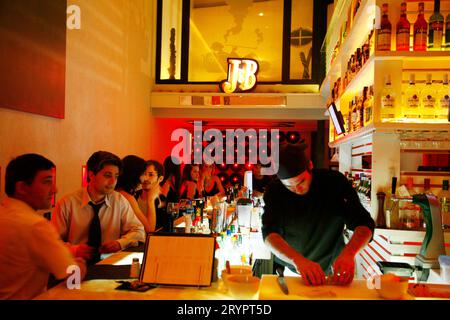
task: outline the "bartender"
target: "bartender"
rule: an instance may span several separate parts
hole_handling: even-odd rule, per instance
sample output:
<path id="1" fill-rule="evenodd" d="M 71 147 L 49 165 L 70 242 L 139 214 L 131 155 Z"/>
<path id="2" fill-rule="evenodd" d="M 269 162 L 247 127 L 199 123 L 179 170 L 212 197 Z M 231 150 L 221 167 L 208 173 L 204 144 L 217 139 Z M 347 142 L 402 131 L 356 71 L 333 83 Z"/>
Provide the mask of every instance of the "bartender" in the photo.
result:
<path id="1" fill-rule="evenodd" d="M 306 285 L 323 285 L 327 283 L 326 276 L 332 277 L 333 284 L 346 285 L 351 283 L 354 277 L 355 261 L 355 256 L 372 238 L 375 224 L 368 211 L 362 206 L 356 193 L 346 178 L 339 172 L 326 169 L 313 169 L 312 163 L 305 154 L 306 144 L 287 144 L 280 147 L 278 178 L 268 186 L 264 196 L 265 205 L 262 220 L 262 230 L 265 243 L 275 255 L 274 263 L 287 267 L 300 275 Z M 345 228 L 355 231 L 347 246 L 344 242 L 343 231 Z"/>

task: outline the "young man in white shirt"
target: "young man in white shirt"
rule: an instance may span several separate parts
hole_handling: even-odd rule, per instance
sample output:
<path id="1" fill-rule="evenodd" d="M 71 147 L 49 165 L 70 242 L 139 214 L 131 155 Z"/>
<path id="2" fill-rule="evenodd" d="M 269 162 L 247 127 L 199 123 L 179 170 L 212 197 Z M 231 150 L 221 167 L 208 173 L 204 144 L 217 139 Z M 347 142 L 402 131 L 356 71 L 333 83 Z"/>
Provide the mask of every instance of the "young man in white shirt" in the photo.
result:
<path id="1" fill-rule="evenodd" d="M 55 165 L 49 160 L 40 155 L 34 154 L 26 154 L 13 159 L 6 168 L 5 181 L 5 189 L 7 196 L 0 205 L 0 299 L 32 299 L 46 290 L 50 273 L 57 279 L 63 279 L 69 276 L 68 268 L 76 265 L 80 267 L 80 281 L 86 273 L 86 267 L 83 259 L 74 259 L 70 252 L 60 239 L 52 226 L 37 210 L 49 209 L 56 190 L 54 180 L 55 176 L 54 171 Z"/>
<path id="2" fill-rule="evenodd" d="M 101 253 L 113 253 L 131 246 L 137 246 L 139 241 L 145 242 L 145 232 L 142 224 L 136 217 L 128 201 L 119 193 L 114 191 L 122 164 L 120 158 L 113 154 L 105 151 L 96 151 L 89 159 L 87 163 L 88 177 L 88 186 L 64 197 L 58 202 L 52 215 L 52 223 L 57 230 L 63 241 L 67 242 L 73 254 L 94 263 L 98 261 Z"/>

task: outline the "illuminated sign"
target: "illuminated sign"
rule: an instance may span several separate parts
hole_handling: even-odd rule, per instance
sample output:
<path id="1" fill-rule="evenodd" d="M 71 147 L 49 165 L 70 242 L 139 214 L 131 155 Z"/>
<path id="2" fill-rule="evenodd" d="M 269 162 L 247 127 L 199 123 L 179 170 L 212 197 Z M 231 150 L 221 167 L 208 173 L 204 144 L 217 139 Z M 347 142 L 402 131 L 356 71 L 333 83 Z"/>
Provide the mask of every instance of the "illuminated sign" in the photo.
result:
<path id="1" fill-rule="evenodd" d="M 256 74 L 259 68 L 258 62 L 252 59 L 229 58 L 227 59 L 228 65 L 228 76 L 227 80 L 223 80 L 220 84 L 220 88 L 224 93 L 228 93 L 248 91 L 252 89 L 256 86 L 257 80 Z"/>

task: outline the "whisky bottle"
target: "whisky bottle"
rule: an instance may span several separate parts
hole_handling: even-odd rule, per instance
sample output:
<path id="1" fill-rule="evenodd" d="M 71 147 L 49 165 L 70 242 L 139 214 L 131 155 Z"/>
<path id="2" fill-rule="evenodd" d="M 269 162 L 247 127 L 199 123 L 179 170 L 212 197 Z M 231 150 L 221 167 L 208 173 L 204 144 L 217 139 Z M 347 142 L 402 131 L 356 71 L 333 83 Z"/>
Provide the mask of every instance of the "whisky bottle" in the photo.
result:
<path id="1" fill-rule="evenodd" d="M 391 83 L 390 75 L 388 73 L 385 77 L 385 84 L 382 90 L 381 95 L 381 110 L 380 110 L 382 122 L 395 120 L 394 119 L 396 118 L 395 107 L 395 96 L 392 88 Z"/>
<path id="2" fill-rule="evenodd" d="M 434 12 L 431 16 L 429 20 L 428 37 L 428 50 L 433 50 L 440 51 L 442 47 L 443 32 L 444 26 L 444 18 L 440 12 L 440 0 L 434 0 Z"/>
<path id="3" fill-rule="evenodd" d="M 414 51 L 426 51 L 427 39 L 427 33 L 428 25 L 424 17 L 424 4 L 425 3 L 421 2 L 418 5 L 419 11 L 418 9 L 419 13 L 416 21 L 414 24 L 414 30 L 413 34 L 414 36 L 413 47 Z"/>
<path id="4" fill-rule="evenodd" d="M 363 93 L 363 97 L 358 97 L 357 100 L 357 125 L 358 129 L 362 128 L 364 125 L 364 109 L 363 105 L 365 97 L 367 91 L 367 87 L 364 87 Z"/>
<path id="5" fill-rule="evenodd" d="M 407 7 L 406 2 L 402 2 L 404 3 L 401 3 L 401 15 L 396 27 L 396 50 L 399 51 L 409 51 L 410 47 L 410 23 L 407 18 L 406 11 Z"/>
<path id="6" fill-rule="evenodd" d="M 373 101 L 373 86 L 370 86 L 368 92 L 367 96 L 363 104 L 364 110 L 364 126 L 366 126 L 372 123 Z"/>
<path id="7" fill-rule="evenodd" d="M 389 4 L 385 3 L 382 6 L 382 15 L 380 25 L 380 29 L 378 30 L 377 37 L 377 50 L 384 51 L 389 51 L 391 48 L 391 35 L 392 27 L 390 22 L 388 18 L 388 5 Z"/>
<path id="8" fill-rule="evenodd" d="M 354 131 L 358 130 L 358 123 L 357 110 L 357 106 L 356 97 L 354 97 L 352 104 L 352 131 Z"/>
<path id="9" fill-rule="evenodd" d="M 409 81 L 409 85 L 405 93 L 405 97 L 403 106 L 404 108 L 403 117 L 407 119 L 420 119 L 420 110 L 419 106 L 420 102 L 419 96 L 419 92 L 415 84 L 415 74 L 411 73 Z"/>
<path id="10" fill-rule="evenodd" d="M 435 117 L 435 111 L 436 93 L 432 85 L 432 83 L 431 74 L 427 74 L 427 78 L 425 86 L 421 92 L 421 118 L 426 119 L 434 119 Z"/>
<path id="11" fill-rule="evenodd" d="M 437 118 L 440 119 L 448 119 L 450 112 L 450 90 L 448 82 L 448 74 L 444 74 L 442 86 L 438 92 L 438 96 L 437 100 L 438 104 L 437 111 Z"/>

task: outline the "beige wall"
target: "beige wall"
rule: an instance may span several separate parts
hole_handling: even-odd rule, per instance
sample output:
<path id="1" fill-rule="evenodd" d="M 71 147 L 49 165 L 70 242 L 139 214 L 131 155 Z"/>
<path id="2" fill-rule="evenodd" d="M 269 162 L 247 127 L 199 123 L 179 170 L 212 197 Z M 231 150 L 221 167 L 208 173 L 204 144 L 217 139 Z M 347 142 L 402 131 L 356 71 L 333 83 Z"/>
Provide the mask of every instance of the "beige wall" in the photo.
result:
<path id="1" fill-rule="evenodd" d="M 81 8 L 81 30 L 67 30 L 65 120 L 57 119 L 4 109 L 0 108 L 0 137 L 1 197 L 4 193 L 4 178 L 5 168 L 10 159 L 20 154 L 32 152 L 42 154 L 56 163 L 57 171 L 58 200 L 63 194 L 72 191 L 81 186 L 81 167 L 92 153 L 100 149 L 113 152 L 122 157 L 128 154 L 135 154 L 146 158 L 150 157 L 152 150 L 150 142 L 151 132 L 150 94 L 153 63 L 151 57 L 152 51 L 154 20 L 154 2 L 145 0 L 69 0 L 67 5 L 76 4 Z"/>

